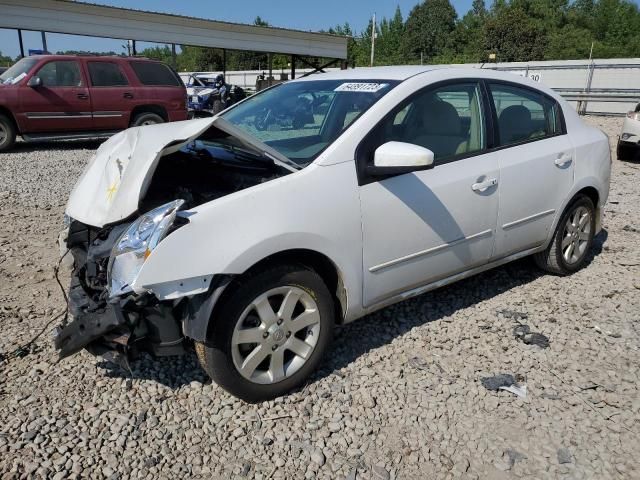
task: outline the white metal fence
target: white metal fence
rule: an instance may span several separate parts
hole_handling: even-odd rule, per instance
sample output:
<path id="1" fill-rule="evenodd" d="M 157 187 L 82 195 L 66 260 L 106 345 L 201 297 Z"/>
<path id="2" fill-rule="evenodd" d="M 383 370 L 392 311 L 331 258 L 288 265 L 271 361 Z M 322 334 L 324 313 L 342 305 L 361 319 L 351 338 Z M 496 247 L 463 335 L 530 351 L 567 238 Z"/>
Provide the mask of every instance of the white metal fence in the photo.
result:
<path id="1" fill-rule="evenodd" d="M 623 115 L 640 103 L 640 57 L 630 59 L 615 59 L 522 62 L 490 64 L 466 64 L 457 66 L 480 68 L 490 68 L 525 76 L 545 84 L 559 93 L 581 114 Z M 250 90 L 254 88 L 259 75 L 268 75 L 266 70 L 248 70 L 246 71 L 230 71 L 225 74 L 227 82 Z M 280 79 L 281 74 L 289 74 L 286 70 L 274 70 L 273 75 L 276 80 Z M 296 71 L 297 77 L 310 72 L 310 68 Z M 207 76 L 215 76 L 218 72 L 206 72 Z M 329 67 L 326 71 L 338 70 Z"/>

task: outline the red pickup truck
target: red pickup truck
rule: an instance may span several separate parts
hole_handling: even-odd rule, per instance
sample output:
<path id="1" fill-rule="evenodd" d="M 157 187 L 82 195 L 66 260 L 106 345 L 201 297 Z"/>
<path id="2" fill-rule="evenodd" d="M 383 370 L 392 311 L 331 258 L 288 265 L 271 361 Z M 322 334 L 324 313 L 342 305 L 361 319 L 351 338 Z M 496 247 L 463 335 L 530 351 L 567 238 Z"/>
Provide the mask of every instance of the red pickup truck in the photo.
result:
<path id="1" fill-rule="evenodd" d="M 0 76 L 0 151 L 9 150 L 18 134 L 26 141 L 62 139 L 105 138 L 120 130 L 135 126 L 187 119 L 187 101 L 186 88 L 177 73 L 166 64 L 138 57 L 49 55 L 24 57 Z"/>

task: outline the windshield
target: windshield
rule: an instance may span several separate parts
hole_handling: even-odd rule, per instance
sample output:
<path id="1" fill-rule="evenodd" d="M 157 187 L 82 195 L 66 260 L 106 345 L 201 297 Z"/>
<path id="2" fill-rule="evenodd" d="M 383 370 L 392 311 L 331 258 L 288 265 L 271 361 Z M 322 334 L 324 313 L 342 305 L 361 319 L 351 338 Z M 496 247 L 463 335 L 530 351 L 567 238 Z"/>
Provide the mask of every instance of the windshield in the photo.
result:
<path id="1" fill-rule="evenodd" d="M 224 119 L 268 145 L 300 166 L 304 166 L 310 163 L 363 113 L 396 85 L 397 81 L 378 80 L 373 81 L 315 80 L 310 81 L 285 83 L 267 90 L 248 99 L 222 115 Z"/>
<path id="2" fill-rule="evenodd" d="M 24 58 L 20 60 L 1 75 L 0 76 L 0 84 L 15 84 L 24 78 L 34 65 L 38 62 L 38 58 Z"/>

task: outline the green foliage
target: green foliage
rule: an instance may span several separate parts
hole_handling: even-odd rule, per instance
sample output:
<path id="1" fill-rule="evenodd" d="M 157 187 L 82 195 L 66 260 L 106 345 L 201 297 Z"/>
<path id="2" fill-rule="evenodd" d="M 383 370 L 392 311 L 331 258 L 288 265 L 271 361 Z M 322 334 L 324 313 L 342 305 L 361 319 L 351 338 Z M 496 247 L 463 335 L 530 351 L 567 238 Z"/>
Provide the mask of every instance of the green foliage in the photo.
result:
<path id="1" fill-rule="evenodd" d="M 547 59 L 577 59 L 588 58 L 593 43 L 593 58 L 640 57 L 640 12 L 638 5 L 629 0 L 493 0 L 489 9 L 483 0 L 473 0 L 472 7 L 462 18 L 458 18 L 449 0 L 424 0 L 412 9 L 404 24 L 400 27 L 398 17 L 403 20 L 398 8 L 392 20 L 382 19 L 377 28 L 375 65 L 419 63 L 421 59 L 426 63 L 453 63 L 486 62 L 490 53 L 495 53 L 498 61 L 529 61 Z M 370 21 L 368 27 L 349 42 L 349 62 L 358 66 L 369 65 L 372 26 Z M 397 47 L 399 37 L 401 48 Z"/>
<path id="2" fill-rule="evenodd" d="M 406 22 L 406 31 L 404 37 L 404 49 L 410 59 L 424 58 L 425 61 L 429 61 L 435 57 L 443 53 L 456 24 L 457 15 L 449 0 L 425 0 L 424 2 L 415 6 L 412 10 Z"/>

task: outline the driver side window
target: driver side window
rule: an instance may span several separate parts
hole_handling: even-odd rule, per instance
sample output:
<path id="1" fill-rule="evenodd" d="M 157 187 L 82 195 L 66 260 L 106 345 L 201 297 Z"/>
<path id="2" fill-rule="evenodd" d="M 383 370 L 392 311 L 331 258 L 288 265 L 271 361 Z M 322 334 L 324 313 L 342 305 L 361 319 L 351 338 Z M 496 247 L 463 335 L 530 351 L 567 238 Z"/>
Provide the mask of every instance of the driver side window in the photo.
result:
<path id="1" fill-rule="evenodd" d="M 433 152 L 436 164 L 443 163 L 484 150 L 486 146 L 486 135 L 481 100 L 481 91 L 478 82 L 464 82 L 426 89 L 414 95 L 396 107 L 370 135 L 374 139 L 368 163 L 372 163 L 374 150 L 386 142 L 396 141 L 414 144 L 427 148 Z"/>

